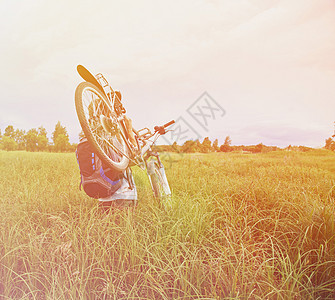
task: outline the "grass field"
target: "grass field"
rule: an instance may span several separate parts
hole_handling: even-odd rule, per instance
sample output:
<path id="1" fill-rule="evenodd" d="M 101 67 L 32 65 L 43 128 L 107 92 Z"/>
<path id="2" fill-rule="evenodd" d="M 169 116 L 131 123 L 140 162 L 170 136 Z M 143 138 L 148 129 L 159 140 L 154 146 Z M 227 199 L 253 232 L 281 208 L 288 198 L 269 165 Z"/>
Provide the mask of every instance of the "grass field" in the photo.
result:
<path id="1" fill-rule="evenodd" d="M 325 150 L 316 150 L 304 153 L 278 152 L 259 154 L 218 153 L 208 154 L 174 155 L 172 162 L 166 162 L 168 178 L 173 191 L 172 208 L 167 210 L 159 209 L 152 196 L 147 177 L 140 169 L 134 169 L 140 202 L 135 212 L 121 211 L 107 215 L 101 214 L 96 202 L 78 190 L 79 172 L 74 154 L 11 152 L 0 152 L 0 298 L 5 299 L 335 299 L 335 154 Z"/>

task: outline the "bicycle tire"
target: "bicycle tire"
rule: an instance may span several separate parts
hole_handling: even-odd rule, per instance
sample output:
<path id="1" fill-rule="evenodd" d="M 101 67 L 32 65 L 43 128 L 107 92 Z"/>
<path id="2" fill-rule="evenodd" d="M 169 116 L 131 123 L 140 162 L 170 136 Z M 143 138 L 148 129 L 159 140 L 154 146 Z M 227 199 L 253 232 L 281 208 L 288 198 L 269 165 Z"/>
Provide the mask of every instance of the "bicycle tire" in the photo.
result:
<path id="1" fill-rule="evenodd" d="M 167 205 L 171 206 L 170 199 L 171 194 L 169 186 L 164 172 L 164 175 L 162 175 L 160 168 L 158 164 L 155 160 L 151 160 L 148 164 L 147 169 L 148 167 L 148 172 L 154 196 L 156 200 L 160 206 L 167 206 Z M 165 176 L 165 178 L 162 177 Z"/>
<path id="2" fill-rule="evenodd" d="M 116 115 L 115 114 L 106 96 L 94 84 L 87 82 L 82 82 L 77 87 L 75 93 L 75 103 L 77 115 L 85 136 L 99 157 L 110 167 L 118 171 L 124 171 L 127 167 L 129 163 L 127 146 L 124 140 L 125 135 L 123 126 L 112 117 Z M 104 116 L 111 120 L 113 126 L 115 125 L 118 131 L 118 134 L 112 134 L 104 129 L 100 116 Z"/>

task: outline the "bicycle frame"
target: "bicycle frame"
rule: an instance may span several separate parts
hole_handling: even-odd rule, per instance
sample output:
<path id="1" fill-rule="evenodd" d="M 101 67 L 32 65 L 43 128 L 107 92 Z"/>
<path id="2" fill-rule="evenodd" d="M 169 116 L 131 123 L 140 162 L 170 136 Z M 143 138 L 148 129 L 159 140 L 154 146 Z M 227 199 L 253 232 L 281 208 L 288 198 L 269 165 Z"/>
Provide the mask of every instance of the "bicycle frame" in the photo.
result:
<path id="1" fill-rule="evenodd" d="M 88 83 L 82 83 L 77 87 L 75 98 L 78 117 L 84 131 L 92 139 L 92 143 L 96 150 L 106 161 L 111 167 L 121 172 L 125 171 L 129 178 L 130 167 L 136 165 L 147 172 L 155 197 L 168 196 L 172 194 L 166 177 L 164 167 L 159 157 L 159 153 L 155 152 L 151 148 L 160 136 L 166 133 L 166 128 L 174 123 L 174 120 L 167 123 L 161 126 L 155 126 L 152 133 L 149 128 L 143 128 L 137 131 L 132 127 L 136 146 L 134 143 L 132 133 L 129 133 L 128 119 L 125 115 L 126 111 L 121 102 L 121 94 L 115 92 L 101 73 L 99 73 L 95 76 L 84 67 L 78 64 L 77 69 L 79 75 Z M 109 147 L 122 157 L 122 163 L 111 161 L 105 149 L 101 148 L 95 137 L 92 137 L 92 131 L 84 113 L 82 101 L 82 96 L 85 89 L 93 91 L 99 98 L 92 97 L 92 102 L 99 99 L 98 105 L 99 111 L 94 112 L 93 118 L 93 123 L 97 122 L 98 125 L 94 125 L 94 132 L 98 129 L 103 128 L 108 135 L 105 138 L 102 130 L 102 136 L 96 135 L 105 142 L 105 146 Z M 114 145 L 114 135 L 119 141 L 123 140 L 122 149 Z M 104 112 L 104 107 L 108 108 L 108 113 Z M 92 108 L 95 110 L 95 103 Z"/>
<path id="2" fill-rule="evenodd" d="M 123 135 L 128 133 L 124 124 L 125 115 L 124 112 L 126 111 L 121 109 L 121 112 L 117 119 L 122 125 L 123 129 L 121 132 L 122 137 L 125 142 L 129 152 L 132 154 L 127 158 L 136 165 L 140 166 L 141 162 L 147 160 L 144 158 L 145 154 L 149 151 L 152 146 L 161 135 L 157 130 L 153 134 L 148 128 L 144 128 L 137 132 L 133 127 L 133 131 L 135 134 L 135 140 L 136 138 L 138 149 L 141 151 L 136 155 L 132 152 L 134 152 L 128 140 L 128 137 Z M 120 100 L 105 78 L 101 73 L 97 73 L 96 77 L 99 83 L 102 87 L 110 103 L 108 103 L 111 109 L 115 109 L 114 108 L 116 104 L 123 106 Z M 146 129 L 145 137 L 139 134 L 140 131 L 144 130 Z M 142 147 L 138 142 L 142 142 L 143 143 Z M 149 141 L 149 139 L 153 139 L 153 141 Z M 134 156 L 134 158 L 130 157 Z"/>
<path id="3" fill-rule="evenodd" d="M 130 156 L 129 158 L 134 164 L 140 166 L 141 168 L 141 162 L 145 161 L 149 158 L 144 155 L 150 150 L 152 146 L 157 140 L 161 135 L 157 130 L 153 134 L 148 128 L 144 128 L 140 130 L 146 129 L 147 131 L 146 135 L 147 136 L 143 137 L 139 134 L 139 131 L 136 131 L 133 127 L 133 131 L 135 134 L 135 140 L 136 138 L 138 149 L 141 151 L 132 159 Z M 130 152 L 133 153 L 132 147 L 131 147 L 129 142 L 128 139 L 123 136 L 123 133 L 121 133 L 126 144 Z M 122 129 L 126 129 L 123 123 L 124 121 L 124 114 L 119 120 L 124 128 Z M 140 142 L 144 144 L 140 146 Z"/>

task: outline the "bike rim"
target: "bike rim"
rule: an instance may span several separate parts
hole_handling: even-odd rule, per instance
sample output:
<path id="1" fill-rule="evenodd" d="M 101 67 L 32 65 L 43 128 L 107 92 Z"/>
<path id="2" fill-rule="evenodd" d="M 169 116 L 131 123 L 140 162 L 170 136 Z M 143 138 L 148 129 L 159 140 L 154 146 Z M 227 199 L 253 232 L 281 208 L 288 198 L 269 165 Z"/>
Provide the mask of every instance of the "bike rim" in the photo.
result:
<path id="1" fill-rule="evenodd" d="M 101 114 L 108 118 L 113 118 L 114 114 L 103 95 L 94 88 L 87 86 L 82 90 L 82 105 L 83 111 L 89 132 L 85 132 L 84 127 L 83 129 L 86 136 L 91 136 L 96 144 L 112 164 L 118 166 L 122 166 L 125 160 L 126 146 L 122 136 L 122 129 L 115 120 L 115 123 L 120 132 L 115 134 L 112 134 L 104 129 L 101 122 Z"/>

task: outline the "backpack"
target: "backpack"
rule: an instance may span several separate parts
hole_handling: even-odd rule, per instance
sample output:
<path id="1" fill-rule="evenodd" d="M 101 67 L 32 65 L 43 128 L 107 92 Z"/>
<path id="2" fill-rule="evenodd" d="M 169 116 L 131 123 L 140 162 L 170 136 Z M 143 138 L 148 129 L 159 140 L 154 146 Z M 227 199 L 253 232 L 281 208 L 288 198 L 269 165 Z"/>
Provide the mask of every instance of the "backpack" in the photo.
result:
<path id="1" fill-rule="evenodd" d="M 119 189 L 122 183 L 123 173 L 110 168 L 105 165 L 105 164 L 93 150 L 86 138 L 81 140 L 77 147 L 76 152 L 77 161 L 79 166 L 81 177 L 80 190 L 82 186 L 86 194 L 91 197 L 96 199 L 108 197 L 112 195 L 115 191 Z"/>

